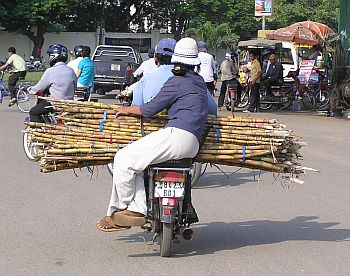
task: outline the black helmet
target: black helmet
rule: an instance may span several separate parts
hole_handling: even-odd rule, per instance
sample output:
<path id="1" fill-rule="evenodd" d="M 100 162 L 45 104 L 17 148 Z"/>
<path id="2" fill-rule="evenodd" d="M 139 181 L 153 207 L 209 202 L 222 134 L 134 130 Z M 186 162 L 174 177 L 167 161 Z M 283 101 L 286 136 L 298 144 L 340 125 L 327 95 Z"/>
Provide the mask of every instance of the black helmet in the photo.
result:
<path id="1" fill-rule="evenodd" d="M 49 60 L 50 66 L 52 66 L 56 64 L 56 63 L 60 61 L 62 62 L 66 62 L 68 58 L 68 51 L 66 47 L 60 44 L 55 44 L 57 45 L 51 45 L 48 50 L 47 52 L 49 55 Z"/>
<path id="2" fill-rule="evenodd" d="M 78 45 L 74 47 L 74 51 L 76 59 L 78 57 L 80 57 L 82 56 L 83 45 Z"/>

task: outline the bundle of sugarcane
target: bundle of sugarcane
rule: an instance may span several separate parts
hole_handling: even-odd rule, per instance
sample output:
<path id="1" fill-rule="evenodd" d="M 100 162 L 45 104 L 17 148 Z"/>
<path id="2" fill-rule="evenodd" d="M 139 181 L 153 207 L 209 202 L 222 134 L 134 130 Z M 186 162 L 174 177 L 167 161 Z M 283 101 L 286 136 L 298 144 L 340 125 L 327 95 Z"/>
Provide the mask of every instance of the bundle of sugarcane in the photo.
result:
<path id="1" fill-rule="evenodd" d="M 164 127 L 167 122 L 167 116 L 160 116 L 150 119 L 131 117 L 116 117 L 115 112 L 120 106 L 89 102 L 68 101 L 49 99 L 58 112 L 57 118 L 64 123 L 55 125 L 30 122 L 26 124 L 32 127 L 27 130 L 30 135 L 32 143 L 42 148 L 40 155 L 41 172 L 49 172 L 88 166 L 108 164 L 113 161 L 115 153 L 128 144 Z M 298 161 L 300 156 L 299 151 L 303 143 L 298 141 L 298 137 L 294 136 L 290 130 L 286 130 L 286 126 L 275 120 L 271 120 L 247 117 L 241 118 L 208 116 L 206 125 L 208 134 L 196 159 L 197 162 L 218 164 L 258 169 L 280 173 L 299 174 L 304 172 L 307 168 L 301 167 Z"/>

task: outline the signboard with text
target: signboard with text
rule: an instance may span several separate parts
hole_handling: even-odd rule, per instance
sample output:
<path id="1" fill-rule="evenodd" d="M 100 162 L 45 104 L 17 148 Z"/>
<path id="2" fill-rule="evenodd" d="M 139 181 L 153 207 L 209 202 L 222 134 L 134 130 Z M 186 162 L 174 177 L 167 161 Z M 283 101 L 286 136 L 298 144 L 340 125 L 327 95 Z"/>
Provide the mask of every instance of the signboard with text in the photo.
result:
<path id="1" fill-rule="evenodd" d="M 300 65 L 300 69 L 298 77 L 301 83 L 305 84 L 309 82 L 312 74 L 315 63 L 315 60 L 302 60 Z"/>
<path id="2" fill-rule="evenodd" d="M 255 0 L 255 16 L 271 16 L 272 14 L 272 0 Z"/>
<path id="3" fill-rule="evenodd" d="M 147 53 L 148 51 L 151 47 L 151 38 L 110 38 L 106 37 L 105 40 L 105 44 L 107 45 L 124 46 L 128 46 L 132 47 L 137 50 L 141 53 Z"/>

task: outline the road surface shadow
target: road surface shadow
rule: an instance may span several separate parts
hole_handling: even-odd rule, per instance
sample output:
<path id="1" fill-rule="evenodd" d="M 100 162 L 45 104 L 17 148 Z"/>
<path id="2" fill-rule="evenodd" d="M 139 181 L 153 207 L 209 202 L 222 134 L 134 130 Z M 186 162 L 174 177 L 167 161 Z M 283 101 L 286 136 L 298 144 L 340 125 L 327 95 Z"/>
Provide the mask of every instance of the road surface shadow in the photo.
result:
<path id="1" fill-rule="evenodd" d="M 308 241 L 331 242 L 340 242 L 349 241 L 350 235 L 350 229 L 337 229 L 332 227 L 340 224 L 336 222 L 323 223 L 315 221 L 320 218 L 316 216 L 300 216 L 288 221 L 280 221 L 260 220 L 240 222 L 212 222 L 208 224 L 199 224 L 194 227 L 195 239 L 189 242 L 181 239 L 180 244 L 174 244 L 173 249 L 174 257 L 184 257 L 194 255 L 201 255 L 214 254 L 221 251 L 232 250 L 238 249 L 244 247 L 271 244 L 292 241 Z M 116 241 L 135 242 L 143 242 L 140 238 L 140 232 L 129 236 L 122 236 Z M 130 257 L 149 257 L 158 255 L 160 253 L 137 253 L 128 256 Z"/>
<path id="2" fill-rule="evenodd" d="M 267 172 L 255 170 L 251 170 L 247 171 L 247 170 L 242 171 L 237 168 L 236 172 L 232 171 L 223 170 L 223 172 L 217 171 L 219 172 L 207 172 L 202 176 L 200 177 L 197 185 L 192 188 L 195 189 L 203 189 L 220 187 L 227 186 L 238 186 L 247 183 L 257 181 L 260 176 L 267 173 Z"/>

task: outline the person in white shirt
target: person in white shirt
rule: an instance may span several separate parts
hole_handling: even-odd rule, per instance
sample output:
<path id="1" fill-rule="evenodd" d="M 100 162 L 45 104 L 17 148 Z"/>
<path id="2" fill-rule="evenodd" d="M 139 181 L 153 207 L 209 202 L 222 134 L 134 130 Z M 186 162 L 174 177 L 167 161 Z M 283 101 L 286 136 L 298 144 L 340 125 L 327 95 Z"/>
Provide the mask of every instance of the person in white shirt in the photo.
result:
<path id="1" fill-rule="evenodd" d="M 83 60 L 82 52 L 83 48 L 83 45 L 78 45 L 74 47 L 74 53 L 76 58 L 68 63 L 67 66 L 73 69 L 75 73 L 76 74 L 77 74 L 79 62 Z"/>
<path id="2" fill-rule="evenodd" d="M 155 71 L 158 67 L 154 58 L 154 49 L 149 49 L 148 53 L 149 59 L 143 62 L 140 66 L 133 74 L 135 78 L 143 76 L 146 76 Z"/>
<path id="3" fill-rule="evenodd" d="M 198 51 L 199 49 L 198 57 L 201 61 L 199 75 L 201 75 L 203 78 L 206 84 L 208 89 L 212 95 L 214 95 L 215 83 L 217 79 L 216 69 L 214 57 L 211 54 L 207 53 L 206 44 L 204 41 L 200 41 L 199 43 L 198 41 Z"/>

